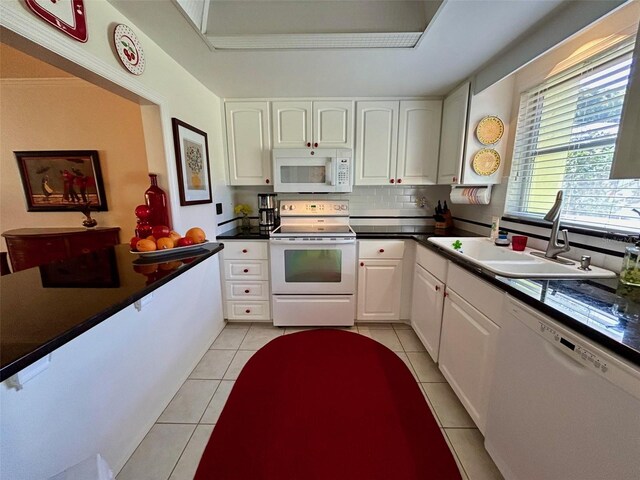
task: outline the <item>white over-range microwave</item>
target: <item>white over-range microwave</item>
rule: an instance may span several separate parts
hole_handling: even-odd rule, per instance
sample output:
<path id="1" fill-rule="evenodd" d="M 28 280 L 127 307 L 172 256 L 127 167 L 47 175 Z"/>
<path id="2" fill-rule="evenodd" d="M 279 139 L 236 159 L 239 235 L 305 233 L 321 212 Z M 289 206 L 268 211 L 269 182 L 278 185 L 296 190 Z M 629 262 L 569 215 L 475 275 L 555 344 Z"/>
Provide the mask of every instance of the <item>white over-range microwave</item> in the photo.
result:
<path id="1" fill-rule="evenodd" d="M 353 183 L 352 151 L 348 149 L 273 149 L 272 155 L 274 174 L 274 192 L 283 192 L 316 193 L 333 192 L 351 192 Z"/>

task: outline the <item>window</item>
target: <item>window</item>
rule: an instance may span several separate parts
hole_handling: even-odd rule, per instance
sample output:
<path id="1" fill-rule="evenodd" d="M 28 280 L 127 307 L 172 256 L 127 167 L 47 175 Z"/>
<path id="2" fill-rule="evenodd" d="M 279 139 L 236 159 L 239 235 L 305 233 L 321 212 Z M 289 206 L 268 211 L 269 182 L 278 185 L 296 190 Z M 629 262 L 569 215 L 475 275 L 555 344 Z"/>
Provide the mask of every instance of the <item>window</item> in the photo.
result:
<path id="1" fill-rule="evenodd" d="M 563 223 L 601 230 L 636 233 L 640 230 L 640 179 L 614 180 L 609 178 L 630 68 L 633 42 L 626 41 L 550 79 L 541 85 L 521 95 L 513 158 L 505 209 L 505 215 L 531 220 L 542 219 L 554 203 L 557 190 L 564 190 L 562 217 Z"/>

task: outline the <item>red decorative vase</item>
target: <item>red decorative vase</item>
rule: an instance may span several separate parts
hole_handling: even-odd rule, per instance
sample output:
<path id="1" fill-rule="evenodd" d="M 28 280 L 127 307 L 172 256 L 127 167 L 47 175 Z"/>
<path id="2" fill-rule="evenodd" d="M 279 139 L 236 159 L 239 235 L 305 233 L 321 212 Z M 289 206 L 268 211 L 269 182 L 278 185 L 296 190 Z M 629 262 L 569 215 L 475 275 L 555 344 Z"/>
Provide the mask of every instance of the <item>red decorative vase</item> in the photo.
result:
<path id="1" fill-rule="evenodd" d="M 168 226 L 171 230 L 171 224 L 169 218 L 167 199 L 165 193 L 157 184 L 157 174 L 149 174 L 151 185 L 145 192 L 145 202 L 150 207 L 151 211 L 149 222 L 151 226 L 162 225 Z"/>

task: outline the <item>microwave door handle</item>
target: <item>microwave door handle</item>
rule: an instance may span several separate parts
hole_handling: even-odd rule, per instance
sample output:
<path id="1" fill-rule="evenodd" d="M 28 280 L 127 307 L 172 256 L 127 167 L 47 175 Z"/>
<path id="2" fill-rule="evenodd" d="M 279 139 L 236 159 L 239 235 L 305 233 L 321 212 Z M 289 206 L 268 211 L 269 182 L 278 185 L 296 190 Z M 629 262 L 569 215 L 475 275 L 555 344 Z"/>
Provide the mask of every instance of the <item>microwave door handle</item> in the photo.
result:
<path id="1" fill-rule="evenodd" d="M 327 170 L 327 183 L 332 186 L 336 186 L 336 176 L 337 158 L 331 158 L 330 162 L 328 163 Z"/>

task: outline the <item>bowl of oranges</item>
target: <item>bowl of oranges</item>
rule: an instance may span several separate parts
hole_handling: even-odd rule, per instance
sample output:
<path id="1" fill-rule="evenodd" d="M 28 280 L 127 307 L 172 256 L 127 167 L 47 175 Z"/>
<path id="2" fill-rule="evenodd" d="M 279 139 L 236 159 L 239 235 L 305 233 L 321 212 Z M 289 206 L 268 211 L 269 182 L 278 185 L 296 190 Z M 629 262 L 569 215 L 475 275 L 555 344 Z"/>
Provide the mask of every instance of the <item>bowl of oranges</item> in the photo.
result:
<path id="1" fill-rule="evenodd" d="M 197 227 L 190 228 L 182 237 L 178 232 L 171 230 L 166 226 L 154 226 L 152 229 L 152 234 L 146 238 L 132 237 L 130 241 L 131 253 L 143 257 L 156 257 L 171 254 L 177 254 L 197 249 L 208 243 L 205 232 L 201 228 Z"/>

